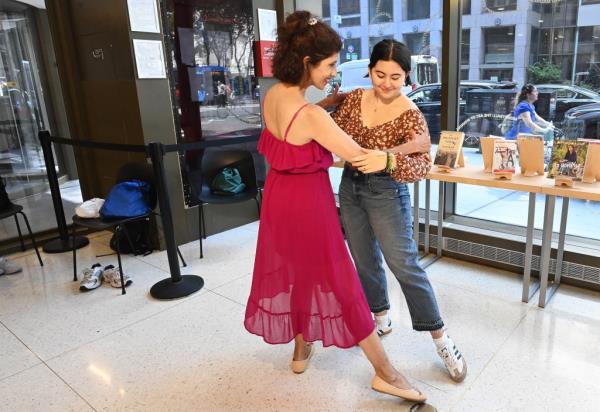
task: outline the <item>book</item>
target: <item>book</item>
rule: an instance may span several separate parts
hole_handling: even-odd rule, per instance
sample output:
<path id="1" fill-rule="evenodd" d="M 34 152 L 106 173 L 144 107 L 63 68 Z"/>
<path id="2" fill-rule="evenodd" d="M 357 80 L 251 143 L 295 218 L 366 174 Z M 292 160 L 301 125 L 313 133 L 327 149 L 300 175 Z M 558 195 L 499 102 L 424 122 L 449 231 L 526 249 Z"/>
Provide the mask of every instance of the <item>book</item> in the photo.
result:
<path id="1" fill-rule="evenodd" d="M 436 154 L 434 161 L 434 165 L 447 168 L 457 168 L 458 163 L 461 152 L 464 139 L 464 132 L 442 131 L 440 137 Z"/>
<path id="2" fill-rule="evenodd" d="M 517 145 L 516 141 L 498 140 L 494 142 L 494 146 L 492 166 L 492 173 L 515 173 L 516 158 L 517 150 Z"/>
<path id="3" fill-rule="evenodd" d="M 583 176 L 589 142 L 568 140 L 555 140 L 552 148 L 552 152 L 547 177 L 551 178 L 562 177 L 570 178 L 574 180 L 581 180 Z"/>

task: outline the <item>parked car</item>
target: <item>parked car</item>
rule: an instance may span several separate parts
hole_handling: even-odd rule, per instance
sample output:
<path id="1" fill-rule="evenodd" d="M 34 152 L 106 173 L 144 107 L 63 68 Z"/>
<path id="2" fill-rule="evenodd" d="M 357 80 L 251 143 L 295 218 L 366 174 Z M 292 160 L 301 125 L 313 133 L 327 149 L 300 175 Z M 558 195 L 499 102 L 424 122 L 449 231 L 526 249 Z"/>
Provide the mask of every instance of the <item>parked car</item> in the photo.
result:
<path id="1" fill-rule="evenodd" d="M 426 119 L 433 143 L 438 143 L 441 130 L 441 83 L 436 83 L 419 87 L 407 95 L 419 108 Z M 459 91 L 459 103 L 460 107 L 459 118 L 459 123 L 463 121 L 467 118 L 466 111 L 466 100 L 467 92 L 480 89 L 512 89 L 517 85 L 513 82 L 500 82 L 483 80 L 481 81 L 461 81 Z M 465 145 L 475 147 L 479 145 L 479 136 L 477 135 L 466 133 L 465 140 Z"/>
<path id="2" fill-rule="evenodd" d="M 600 94 L 588 89 L 582 87 L 557 84 L 541 84 L 536 86 L 540 92 L 555 91 L 556 93 L 556 107 L 555 118 L 545 120 L 552 120 L 558 127 L 562 127 L 562 125 L 566 112 L 572 108 L 593 103 L 600 103 Z"/>
<path id="3" fill-rule="evenodd" d="M 564 115 L 563 129 L 566 139 L 572 139 L 584 138 L 593 139 L 600 139 L 600 102 L 580 106 L 570 109 Z"/>

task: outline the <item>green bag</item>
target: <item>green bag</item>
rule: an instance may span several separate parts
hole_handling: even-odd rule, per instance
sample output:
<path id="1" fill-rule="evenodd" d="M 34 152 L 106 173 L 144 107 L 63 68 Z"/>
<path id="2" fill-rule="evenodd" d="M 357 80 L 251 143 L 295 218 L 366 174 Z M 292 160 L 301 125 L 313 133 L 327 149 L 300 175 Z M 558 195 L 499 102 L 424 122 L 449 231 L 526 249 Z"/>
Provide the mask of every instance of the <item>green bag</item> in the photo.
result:
<path id="1" fill-rule="evenodd" d="M 238 169 L 237 168 L 225 167 L 215 177 L 212 182 L 211 187 L 212 193 L 219 195 L 234 195 L 243 192 L 246 186 L 243 182 Z"/>

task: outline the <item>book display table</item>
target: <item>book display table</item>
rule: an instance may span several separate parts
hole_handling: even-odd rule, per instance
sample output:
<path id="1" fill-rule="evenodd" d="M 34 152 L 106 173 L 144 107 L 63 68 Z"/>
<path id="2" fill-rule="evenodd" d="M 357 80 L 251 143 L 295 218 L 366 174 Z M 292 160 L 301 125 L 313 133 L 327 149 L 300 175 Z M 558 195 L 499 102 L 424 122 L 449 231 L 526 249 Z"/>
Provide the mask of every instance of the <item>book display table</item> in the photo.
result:
<path id="1" fill-rule="evenodd" d="M 522 302 L 528 302 L 541 286 L 541 282 L 531 280 L 531 270 L 536 194 L 542 193 L 542 187 L 547 179 L 543 176 L 525 177 L 520 174 L 516 174 L 509 180 L 495 178 L 491 173 L 487 173 L 480 167 L 467 167 L 456 169 L 449 173 L 430 172 L 427 176 L 428 180 L 439 180 L 438 224 L 437 229 L 438 243 L 437 256 L 441 258 L 443 247 L 443 235 L 444 195 L 445 183 L 459 183 L 525 192 L 529 193 L 528 206 L 528 216 L 526 232 L 526 243 L 523 278 L 522 297 Z M 430 209 L 426 208 L 425 212 L 426 220 L 430 213 Z M 429 238 L 429 232 L 426 226 L 425 231 L 425 237 Z"/>
<path id="2" fill-rule="evenodd" d="M 578 182 L 572 187 L 565 187 L 555 186 L 553 179 L 546 179 L 542 187 L 542 192 L 545 196 L 545 204 L 542 243 L 540 262 L 540 292 L 538 306 L 543 308 L 549 301 L 560 285 L 568 211 L 570 199 L 576 199 L 600 202 L 600 182 L 589 184 Z M 562 206 L 556 259 L 555 274 L 553 282 L 549 285 L 549 273 L 551 254 L 554 209 L 555 205 L 556 197 L 562 197 Z"/>
<path id="3" fill-rule="evenodd" d="M 427 267 L 442 256 L 443 246 L 444 195 L 446 183 L 458 183 L 524 192 L 529 194 L 528 201 L 528 212 L 521 300 L 527 303 L 539 289 L 538 307 L 544 308 L 560 285 L 568 211 L 570 198 L 600 202 L 600 182 L 592 183 L 575 182 L 573 187 L 556 186 L 554 180 L 541 176 L 526 177 L 518 172 L 509 180 L 495 178 L 493 174 L 487 173 L 479 166 L 466 166 L 446 172 L 432 170 L 425 179 L 425 227 L 424 248 L 426 257 L 430 251 L 431 180 L 438 180 L 439 186 L 436 257 L 422 264 Z M 540 273 L 539 281 L 532 279 L 531 275 L 536 194 L 543 194 L 545 198 L 539 271 Z M 552 243 L 553 225 L 556 197 L 563 198 L 558 240 L 554 281 L 549 282 Z M 418 246 L 419 234 L 419 212 L 420 182 L 415 182 L 413 194 L 413 234 Z"/>

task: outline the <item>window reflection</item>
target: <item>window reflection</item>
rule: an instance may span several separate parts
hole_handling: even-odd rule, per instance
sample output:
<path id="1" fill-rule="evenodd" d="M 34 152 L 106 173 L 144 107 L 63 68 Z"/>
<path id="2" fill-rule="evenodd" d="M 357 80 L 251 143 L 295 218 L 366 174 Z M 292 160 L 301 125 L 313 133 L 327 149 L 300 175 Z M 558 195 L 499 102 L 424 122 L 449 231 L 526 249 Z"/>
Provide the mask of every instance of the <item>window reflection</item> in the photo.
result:
<path id="1" fill-rule="evenodd" d="M 259 94 L 259 85 L 254 72 L 254 59 L 253 50 L 255 25 L 251 0 L 168 0 L 167 24 L 170 32 L 172 61 L 171 75 L 174 88 L 175 112 L 179 142 L 193 142 L 201 140 L 225 140 L 243 136 L 255 141 L 261 129 Z M 199 183 L 197 176 L 202 156 L 201 151 L 187 151 L 181 159 L 187 205 L 195 204 L 193 190 Z M 255 152 L 256 142 L 249 144 Z"/>

